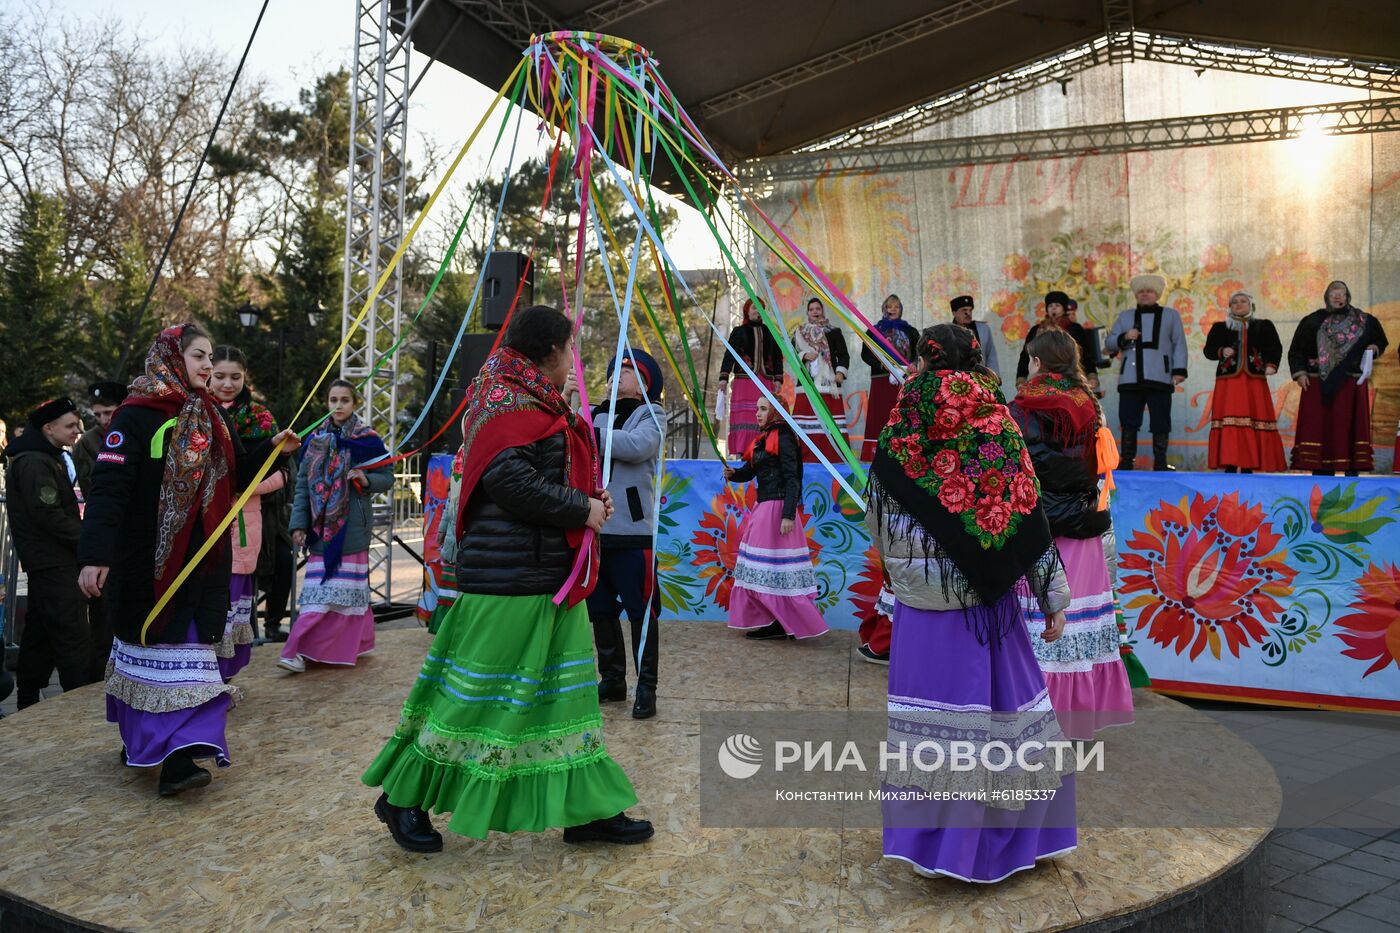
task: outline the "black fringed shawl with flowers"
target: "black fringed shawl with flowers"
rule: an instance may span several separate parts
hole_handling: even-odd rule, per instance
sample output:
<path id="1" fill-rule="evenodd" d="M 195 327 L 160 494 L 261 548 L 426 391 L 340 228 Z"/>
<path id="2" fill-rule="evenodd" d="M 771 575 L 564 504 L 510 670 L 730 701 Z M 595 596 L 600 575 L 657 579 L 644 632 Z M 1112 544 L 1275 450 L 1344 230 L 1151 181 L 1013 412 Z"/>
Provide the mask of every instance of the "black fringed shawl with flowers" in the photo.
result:
<path id="1" fill-rule="evenodd" d="M 877 521 L 892 537 L 912 536 L 929 561 L 938 563 L 945 597 L 960 603 L 980 643 L 999 642 L 1022 617 L 1016 599 L 1007 597 L 1023 577 L 1040 589 L 1035 595 L 1044 600 L 1059 567 L 1059 556 L 1039 501 L 1039 489 L 1026 445 L 993 379 L 980 373 L 938 369 L 918 376 L 904 385 L 888 425 L 881 434 L 871 471 L 870 501 Z"/>
<path id="2" fill-rule="evenodd" d="M 154 568 L 154 592 L 157 599 L 169 589 L 187 561 L 196 522 L 206 540 L 230 509 L 235 496 L 235 446 L 221 407 L 204 388 L 190 387 L 180 343 L 186 325 L 178 325 L 161 331 L 147 355 L 144 374 L 135 379 L 122 406 L 153 409 L 176 422 L 165 448 L 164 471 L 159 493 Z M 143 645 L 162 634 L 172 609 L 170 604 L 142 633 Z M 207 558 L 217 559 L 227 546 L 228 535 L 220 535 Z"/>

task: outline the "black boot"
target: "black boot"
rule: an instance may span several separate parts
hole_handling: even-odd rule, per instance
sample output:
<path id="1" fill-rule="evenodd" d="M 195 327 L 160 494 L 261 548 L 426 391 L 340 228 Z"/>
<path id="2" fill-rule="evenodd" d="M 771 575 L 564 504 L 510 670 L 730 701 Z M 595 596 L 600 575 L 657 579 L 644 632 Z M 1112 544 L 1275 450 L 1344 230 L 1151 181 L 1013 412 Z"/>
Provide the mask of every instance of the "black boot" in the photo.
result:
<path id="1" fill-rule="evenodd" d="M 645 842 L 654 835 L 654 828 L 649 821 L 629 818 L 624 812 L 610 818 L 597 820 L 578 826 L 565 828 L 563 838 L 566 843 L 575 844 L 589 842 L 600 842 L 629 845 Z"/>
<path id="2" fill-rule="evenodd" d="M 620 621 L 617 617 L 597 618 L 590 616 L 598 658 L 599 682 L 599 702 L 622 701 L 626 699 L 626 649 L 623 643 Z"/>
<path id="3" fill-rule="evenodd" d="M 637 684 L 636 697 L 632 715 L 634 719 L 648 719 L 656 716 L 656 690 L 658 675 L 659 645 L 659 624 L 655 613 L 648 613 L 645 629 L 640 622 L 632 622 L 633 649 L 641 644 L 643 650 L 635 659 L 637 671 Z"/>
<path id="4" fill-rule="evenodd" d="M 418 853 L 434 853 L 442 850 L 442 835 L 432 827 L 428 814 L 420 808 L 403 808 L 395 806 L 388 802 L 387 794 L 382 794 L 373 807 L 378 818 L 387 825 L 395 842 L 405 850 Z"/>
<path id="5" fill-rule="evenodd" d="M 165 797 L 174 796 L 188 790 L 209 785 L 212 779 L 209 771 L 197 766 L 189 756 L 182 752 L 177 752 L 165 760 L 160 773 L 158 787 L 158 796 Z M 125 762 L 125 749 L 123 749 L 123 759 Z"/>
<path id="6" fill-rule="evenodd" d="M 1172 471 L 1176 469 L 1168 464 L 1167 457 L 1170 441 L 1170 434 L 1154 434 L 1152 446 L 1153 450 L 1153 471 Z"/>
<path id="7" fill-rule="evenodd" d="M 276 622 L 268 622 L 265 626 L 265 637 L 268 642 L 277 643 L 284 643 L 288 640 L 289 634 L 282 630 L 280 623 Z"/>
<path id="8" fill-rule="evenodd" d="M 1122 432 L 1119 470 L 1133 470 L 1137 453 L 1138 437 L 1137 431 L 1124 428 Z"/>
<path id="9" fill-rule="evenodd" d="M 636 690 L 636 697 L 631 717 L 639 720 L 652 718 L 657 714 L 655 688 L 639 684 Z"/>

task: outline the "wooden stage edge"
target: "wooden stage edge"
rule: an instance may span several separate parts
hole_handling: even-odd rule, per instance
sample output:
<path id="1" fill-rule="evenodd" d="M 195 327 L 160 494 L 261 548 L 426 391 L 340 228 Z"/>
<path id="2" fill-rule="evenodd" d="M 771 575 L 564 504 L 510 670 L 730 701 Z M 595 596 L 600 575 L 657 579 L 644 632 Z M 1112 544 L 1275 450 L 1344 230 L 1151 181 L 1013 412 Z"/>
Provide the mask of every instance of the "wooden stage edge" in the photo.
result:
<path id="1" fill-rule="evenodd" d="M 640 804 L 630 812 L 654 820 L 658 835 L 645 847 L 565 846 L 558 831 L 472 840 L 447 834 L 442 854 L 413 856 L 398 849 L 370 810 L 376 793 L 357 780 L 390 732 L 431 638 L 420 629 L 381 632 L 377 652 L 353 669 L 317 669 L 295 676 L 276 669 L 274 647 L 260 646 L 238 680 L 248 697 L 229 717 L 232 768 L 215 774 L 213 785 L 168 801 L 155 796 L 155 772 L 121 767 L 116 727 L 106 723 L 100 685 L 47 700 L 0 724 L 0 930 L 283 930 L 744 928 L 975 931 L 1010 930 L 1242 930 L 1255 928 L 1264 889 L 1264 841 L 1277 819 L 1281 795 L 1271 767 L 1252 747 L 1207 716 L 1147 691 L 1135 691 L 1140 722 L 1102 734 L 1109 768 L 1078 780 L 1079 848 L 991 887 L 915 876 L 907 865 L 882 859 L 878 823 L 803 829 L 705 827 L 700 819 L 701 726 L 707 714 L 728 711 L 883 711 L 886 670 L 860 660 L 850 632 L 835 632 L 809 642 L 753 643 L 715 623 L 662 623 L 659 716 L 635 722 L 623 703 L 605 706 L 605 742 L 636 785 Z M 1175 821 L 1142 816 L 1155 805 L 1182 816 Z"/>

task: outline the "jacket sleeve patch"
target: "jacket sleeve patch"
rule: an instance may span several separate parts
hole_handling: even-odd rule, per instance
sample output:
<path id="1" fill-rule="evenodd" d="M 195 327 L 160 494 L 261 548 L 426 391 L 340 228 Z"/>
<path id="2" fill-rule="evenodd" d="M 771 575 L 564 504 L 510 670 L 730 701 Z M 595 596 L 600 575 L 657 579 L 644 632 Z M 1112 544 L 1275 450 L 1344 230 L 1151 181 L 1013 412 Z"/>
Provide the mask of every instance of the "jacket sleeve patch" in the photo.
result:
<path id="1" fill-rule="evenodd" d="M 95 459 L 99 462 L 108 462 L 118 464 L 125 464 L 127 461 L 127 456 L 123 454 L 106 451 L 99 453 Z"/>
<path id="2" fill-rule="evenodd" d="M 112 431 L 106 436 L 105 443 L 106 447 L 110 449 L 117 449 L 121 447 L 125 440 L 123 433 L 119 431 Z"/>

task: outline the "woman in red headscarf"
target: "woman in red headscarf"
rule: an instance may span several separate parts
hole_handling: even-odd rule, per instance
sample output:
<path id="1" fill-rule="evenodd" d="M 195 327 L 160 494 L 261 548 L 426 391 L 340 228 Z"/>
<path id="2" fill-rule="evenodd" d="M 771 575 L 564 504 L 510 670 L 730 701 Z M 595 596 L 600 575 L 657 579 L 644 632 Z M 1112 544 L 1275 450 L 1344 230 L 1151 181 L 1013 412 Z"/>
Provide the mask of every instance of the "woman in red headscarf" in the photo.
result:
<path id="1" fill-rule="evenodd" d="M 747 630 L 746 637 L 753 639 L 806 638 L 824 634 L 828 628 L 816 604 L 817 581 L 800 512 L 803 466 L 796 435 L 766 399 L 758 401 L 757 412 L 762 428 L 746 452 L 744 466 L 724 466 L 725 480 L 738 483 L 758 479 L 758 505 L 742 524 L 729 606 L 729 627 Z"/>
<path id="2" fill-rule="evenodd" d="M 574 355 L 573 324 L 553 307 L 535 306 L 514 314 L 499 350 L 491 355 L 468 391 L 462 424 L 464 457 L 457 524 L 457 598 L 445 616 L 405 704 L 398 728 L 361 780 L 384 791 L 373 808 L 400 847 L 416 852 L 440 852 L 443 837 L 431 826 L 429 811 L 452 813 L 448 829 L 483 840 L 489 832 L 539 831 L 564 826 L 564 842 L 642 843 L 654 834 L 650 821 L 628 818 L 623 809 L 637 802 L 633 787 L 604 746 L 593 638 L 585 601 L 597 583 L 601 555 L 598 536 L 612 510 L 610 497 L 601 489 L 594 432 L 561 395 Z"/>
<path id="3" fill-rule="evenodd" d="M 95 465 L 79 548 L 80 586 L 87 596 L 107 595 L 115 636 L 106 684 L 108 717 L 122 732 L 124 762 L 133 767 L 161 766 L 158 791 L 164 797 L 211 783 L 210 772 L 193 764 L 196 758 L 214 758 L 221 767 L 229 764 L 224 720 L 238 691 L 224 682 L 215 652 L 224 635 L 230 604 L 231 549 L 224 533 L 178 589 L 174 583 L 231 509 L 274 445 L 281 443 L 284 456 L 301 444 L 294 432 L 285 431 L 245 447 L 225 410 L 208 392 L 213 348 L 207 335 L 195 324 L 184 324 L 162 330 L 148 353 L 145 368 L 114 415 Z M 156 602 L 173 589 L 173 594 L 161 612 L 151 615 Z"/>

